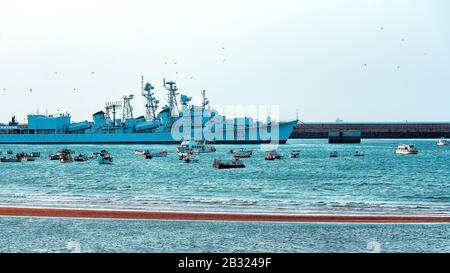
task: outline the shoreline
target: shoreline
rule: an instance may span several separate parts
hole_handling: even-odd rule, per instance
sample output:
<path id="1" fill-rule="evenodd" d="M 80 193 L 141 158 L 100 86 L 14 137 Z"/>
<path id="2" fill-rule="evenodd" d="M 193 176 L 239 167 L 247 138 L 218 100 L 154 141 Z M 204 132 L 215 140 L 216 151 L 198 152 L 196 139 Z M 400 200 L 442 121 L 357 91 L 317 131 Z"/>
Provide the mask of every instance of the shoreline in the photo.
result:
<path id="1" fill-rule="evenodd" d="M 81 218 L 104 219 L 145 220 L 180 221 L 226 221 L 249 222 L 269 222 L 312 223 L 450 223 L 450 216 L 416 216 L 368 215 L 300 215 L 264 214 L 257 214 L 210 212 L 189 212 L 157 211 L 119 210 L 83 209 L 55 208 L 8 207 L 0 207 L 0 217 L 5 217 L 9 216 L 16 217 L 38 217 L 61 218 Z"/>

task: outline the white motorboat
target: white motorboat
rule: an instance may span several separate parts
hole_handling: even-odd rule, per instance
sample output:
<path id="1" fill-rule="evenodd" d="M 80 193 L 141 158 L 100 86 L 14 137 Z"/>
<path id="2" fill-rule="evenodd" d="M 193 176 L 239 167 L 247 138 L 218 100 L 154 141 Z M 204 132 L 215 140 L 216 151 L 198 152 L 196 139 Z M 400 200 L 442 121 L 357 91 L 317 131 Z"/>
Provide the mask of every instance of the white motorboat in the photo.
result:
<path id="1" fill-rule="evenodd" d="M 184 140 L 181 144 L 181 145 L 176 148 L 178 153 L 180 154 L 189 152 L 194 153 L 209 153 L 216 152 L 216 148 L 211 144 L 205 141 Z"/>
<path id="2" fill-rule="evenodd" d="M 230 151 L 236 159 L 237 158 L 250 158 L 253 152 L 252 150 L 247 150 L 243 148 L 236 150 L 232 150 Z"/>
<path id="3" fill-rule="evenodd" d="M 395 151 L 396 154 L 418 154 L 418 149 L 414 146 L 416 145 L 410 144 L 402 144 L 398 146 Z"/>
<path id="4" fill-rule="evenodd" d="M 444 138 L 442 138 L 440 139 L 436 142 L 437 147 L 438 146 L 446 146 L 450 145 L 450 142 Z"/>
<path id="5" fill-rule="evenodd" d="M 148 153 L 150 152 L 147 150 L 134 150 L 134 154 L 142 156 L 144 156 Z"/>

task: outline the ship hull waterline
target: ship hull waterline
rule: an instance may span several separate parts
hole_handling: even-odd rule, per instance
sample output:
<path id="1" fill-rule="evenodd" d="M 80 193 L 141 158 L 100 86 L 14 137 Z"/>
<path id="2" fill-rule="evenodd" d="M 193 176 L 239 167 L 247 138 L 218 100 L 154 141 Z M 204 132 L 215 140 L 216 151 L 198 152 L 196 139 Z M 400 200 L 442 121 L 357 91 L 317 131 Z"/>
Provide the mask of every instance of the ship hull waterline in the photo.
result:
<path id="1" fill-rule="evenodd" d="M 180 144 L 183 139 L 175 139 L 170 132 L 156 132 L 154 133 L 131 133 L 109 134 L 0 134 L 0 144 L 38 144 L 42 145 L 53 144 L 163 144 Z M 216 139 L 212 141 L 215 144 L 285 144 L 292 132 L 296 122 L 288 122 L 279 124 L 279 131 L 276 138 L 263 139 L 256 133 L 257 137 L 253 139 L 248 131 L 243 135 L 238 138 L 232 131 L 230 135 L 225 131 L 226 136 L 231 135 L 231 139 Z"/>

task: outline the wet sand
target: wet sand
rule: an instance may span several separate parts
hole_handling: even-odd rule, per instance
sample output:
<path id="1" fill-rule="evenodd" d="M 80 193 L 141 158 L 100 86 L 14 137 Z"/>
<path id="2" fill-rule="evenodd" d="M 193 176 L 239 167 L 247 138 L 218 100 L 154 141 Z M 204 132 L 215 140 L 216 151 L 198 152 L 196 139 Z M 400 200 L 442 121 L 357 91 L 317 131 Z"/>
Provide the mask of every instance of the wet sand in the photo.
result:
<path id="1" fill-rule="evenodd" d="M 450 223 L 450 217 L 444 216 L 359 216 L 337 215 L 288 215 L 266 214 L 251 214 L 229 213 L 199 212 L 174 212 L 152 211 L 114 210 L 51 208 L 9 207 L 0 207 L 0 216 L 33 217 L 54 217 L 77 218 L 100 218 L 123 219 L 148 220 L 179 220 L 202 221 L 256 221 L 279 222 L 301 222 L 324 223 L 328 222 L 339 223 Z"/>

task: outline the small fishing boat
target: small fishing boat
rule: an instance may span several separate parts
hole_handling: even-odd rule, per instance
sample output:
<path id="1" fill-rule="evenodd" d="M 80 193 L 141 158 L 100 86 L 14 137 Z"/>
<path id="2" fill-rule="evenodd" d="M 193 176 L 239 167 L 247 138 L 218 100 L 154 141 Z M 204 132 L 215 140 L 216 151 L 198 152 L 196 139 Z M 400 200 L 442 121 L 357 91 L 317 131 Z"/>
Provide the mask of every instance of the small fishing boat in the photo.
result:
<path id="1" fill-rule="evenodd" d="M 149 152 L 148 150 L 134 150 L 134 154 L 142 156 L 145 156 L 146 153 L 150 153 Z"/>
<path id="2" fill-rule="evenodd" d="M 48 157 L 49 160 L 59 160 L 61 159 L 61 155 L 69 155 L 73 153 L 73 151 L 69 149 L 63 149 L 61 150 L 56 152 L 56 153 L 52 154 L 51 153 Z M 39 155 L 40 157 L 40 154 Z"/>
<path id="3" fill-rule="evenodd" d="M 18 158 L 25 159 L 28 157 L 28 154 L 24 152 L 23 152 L 16 154 L 17 159 Z"/>
<path id="4" fill-rule="evenodd" d="M 357 150 L 354 154 L 355 157 L 362 157 L 366 155 L 362 152 L 358 151 Z"/>
<path id="5" fill-rule="evenodd" d="M 48 157 L 49 160 L 59 160 L 60 158 L 59 154 L 50 154 Z"/>
<path id="6" fill-rule="evenodd" d="M 61 153 L 66 154 L 72 154 L 75 152 L 69 149 L 65 148 L 66 149 L 63 149 L 57 152 L 57 154 L 63 154 Z"/>
<path id="7" fill-rule="evenodd" d="M 40 157 L 40 152 L 32 152 L 28 155 L 31 157 Z"/>
<path id="8" fill-rule="evenodd" d="M 7 154 L 11 155 L 15 153 L 11 150 L 7 150 Z"/>
<path id="9" fill-rule="evenodd" d="M 205 141 L 184 140 L 181 144 L 180 146 L 176 147 L 177 151 L 177 153 L 185 153 L 191 151 L 189 152 L 196 153 L 209 153 L 216 152 L 216 148 L 213 145 L 206 141 Z"/>
<path id="10" fill-rule="evenodd" d="M 294 150 L 289 154 L 289 158 L 299 158 L 300 156 L 300 151 L 296 150 Z"/>
<path id="11" fill-rule="evenodd" d="M 450 145 L 450 142 L 444 138 L 443 137 L 437 141 L 436 144 L 438 146 L 446 146 Z"/>
<path id="12" fill-rule="evenodd" d="M 151 155 L 154 157 L 165 157 L 169 154 L 168 153 L 167 151 L 154 151 L 156 152 L 152 152 Z"/>
<path id="13" fill-rule="evenodd" d="M 184 157 L 183 158 L 182 160 L 186 163 L 198 163 L 199 161 L 199 159 L 195 156 L 191 154 L 188 155 Z"/>
<path id="14" fill-rule="evenodd" d="M 418 154 L 418 149 L 414 146 L 416 145 L 410 144 L 402 144 L 398 146 L 395 151 L 396 154 Z"/>
<path id="15" fill-rule="evenodd" d="M 333 158 L 339 157 L 338 156 L 338 152 L 337 151 L 333 151 L 330 153 L 330 157 Z"/>
<path id="16" fill-rule="evenodd" d="M 68 163 L 73 161 L 73 157 L 69 154 L 71 153 L 60 153 L 59 156 L 59 161 L 62 163 Z"/>
<path id="17" fill-rule="evenodd" d="M 82 162 L 90 160 L 88 159 L 90 158 L 86 155 L 79 153 L 81 154 L 79 154 L 75 156 L 74 157 L 74 161 L 78 162 Z"/>
<path id="18" fill-rule="evenodd" d="M 240 149 L 242 150 L 238 150 L 233 153 L 234 158 L 238 159 L 241 158 L 250 158 L 252 154 L 252 151 L 248 150 Z"/>
<path id="19" fill-rule="evenodd" d="M 231 161 L 226 161 L 215 159 L 212 166 L 215 168 L 220 169 L 224 169 L 241 168 L 245 168 L 245 164 L 238 160 L 240 159 L 229 160 Z"/>
<path id="20" fill-rule="evenodd" d="M 1 159 L 0 157 L 0 162 L 7 163 L 17 162 L 21 162 L 22 160 L 22 158 L 15 157 L 5 158 L 7 157 L 2 157 Z"/>
<path id="21" fill-rule="evenodd" d="M 179 156 L 179 160 L 183 160 L 184 158 L 192 155 L 192 152 L 188 151 L 190 152 L 186 152 L 182 153 L 178 152 L 177 155 Z"/>
<path id="22" fill-rule="evenodd" d="M 106 150 L 102 150 L 98 155 L 97 159 L 100 165 L 101 164 L 112 164 L 113 162 L 113 158 Z"/>
<path id="23" fill-rule="evenodd" d="M 274 160 L 280 159 L 284 158 L 280 155 L 274 150 L 270 151 L 267 151 L 266 153 L 265 160 Z"/>
<path id="24" fill-rule="evenodd" d="M 133 152 L 137 155 L 142 156 L 146 159 L 151 159 L 155 156 L 148 150 L 136 150 Z"/>
<path id="25" fill-rule="evenodd" d="M 228 152 L 231 154 L 233 154 L 241 152 L 246 152 L 252 154 L 253 151 L 249 149 L 241 148 L 237 149 L 232 149 Z"/>

